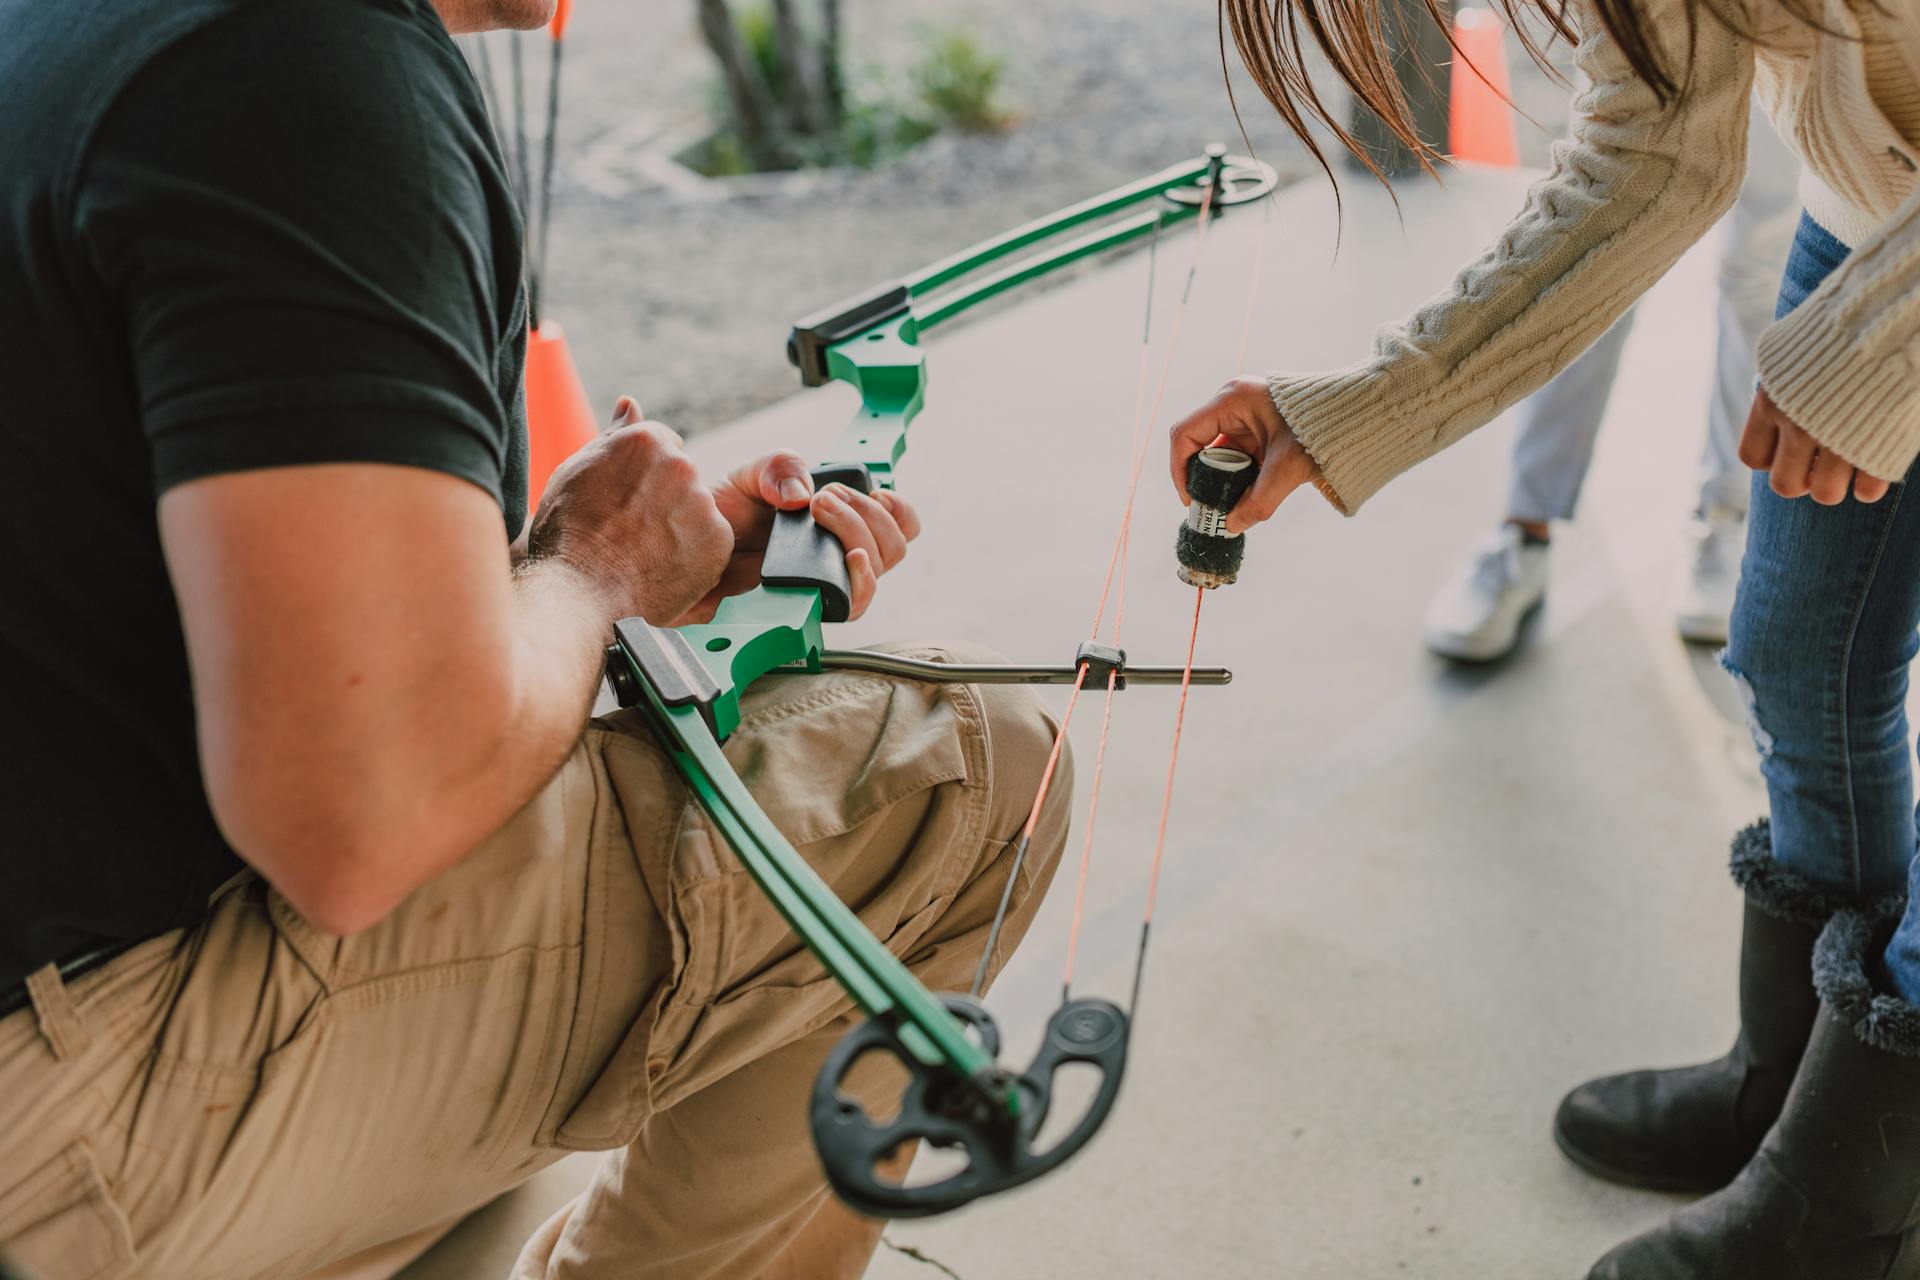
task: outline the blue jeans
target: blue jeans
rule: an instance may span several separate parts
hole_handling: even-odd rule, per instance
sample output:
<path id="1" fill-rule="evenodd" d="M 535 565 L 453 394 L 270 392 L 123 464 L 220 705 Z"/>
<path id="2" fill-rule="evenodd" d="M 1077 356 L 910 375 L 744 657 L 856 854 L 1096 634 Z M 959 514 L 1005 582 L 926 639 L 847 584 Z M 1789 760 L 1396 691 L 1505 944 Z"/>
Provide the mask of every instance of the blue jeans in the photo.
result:
<path id="1" fill-rule="evenodd" d="M 1742 687 L 1769 794 L 1774 855 L 1783 866 L 1864 902 L 1920 883 L 1914 787 L 1905 704 L 1909 666 L 1920 647 L 1920 501 L 1904 501 L 1912 486 L 1903 482 L 1874 505 L 1849 499 L 1834 508 L 1773 494 L 1765 472 L 1752 477 L 1748 540 L 1724 663 Z M 1803 215 L 1790 254 L 1777 308 L 1782 316 L 1798 305 L 1844 260 L 1848 249 L 1824 229 Z M 1903 998 L 1920 1004 L 1920 916 L 1911 905 L 1886 954 L 1888 977 Z"/>

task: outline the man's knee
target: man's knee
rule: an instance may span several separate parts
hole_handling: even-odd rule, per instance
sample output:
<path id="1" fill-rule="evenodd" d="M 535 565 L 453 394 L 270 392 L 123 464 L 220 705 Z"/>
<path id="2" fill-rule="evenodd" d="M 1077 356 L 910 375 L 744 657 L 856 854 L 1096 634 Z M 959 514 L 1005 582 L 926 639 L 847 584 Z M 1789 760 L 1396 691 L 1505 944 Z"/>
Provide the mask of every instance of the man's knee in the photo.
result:
<path id="1" fill-rule="evenodd" d="M 938 985 L 965 987 L 994 933 L 994 921 L 1004 913 L 987 967 L 988 978 L 995 975 L 1025 934 L 1058 867 L 1067 839 L 1073 796 L 1073 767 L 1070 747 L 1058 737 L 1059 721 L 1029 688 L 1015 685 L 974 685 L 959 694 L 975 704 L 986 741 L 987 822 L 976 859 L 939 932 L 940 942 L 926 959 L 938 973 L 926 975 Z M 952 662 L 1004 662 L 1004 658 L 979 646 L 957 646 L 940 650 Z"/>
<path id="2" fill-rule="evenodd" d="M 1063 816 L 1073 791 L 1074 773 L 1071 745 L 1059 737 L 1059 718 L 1028 688 L 1015 685 L 974 686 L 988 727 L 991 777 L 996 819 L 1013 818 L 1018 825 L 1026 823 L 1043 783 L 1047 792 L 1042 809 L 1043 822 L 1057 811 Z M 1002 819 L 994 823 L 994 832 L 1011 839 L 1012 833 Z M 1060 822 L 1056 835 L 1064 836 L 1064 821 Z"/>
<path id="3" fill-rule="evenodd" d="M 978 707 L 987 737 L 987 763 L 991 813 L 987 834 L 995 841 L 1017 844 L 1034 814 L 1036 800 L 1044 789 L 1028 856 L 1046 864 L 1056 861 L 1065 839 L 1073 792 L 1074 774 L 1071 746 L 1059 736 L 1059 720 L 1029 687 L 1020 685 L 968 685 L 969 694 Z M 941 651 L 952 662 L 973 664 L 1004 663 L 1006 658 L 983 645 L 942 646 Z"/>

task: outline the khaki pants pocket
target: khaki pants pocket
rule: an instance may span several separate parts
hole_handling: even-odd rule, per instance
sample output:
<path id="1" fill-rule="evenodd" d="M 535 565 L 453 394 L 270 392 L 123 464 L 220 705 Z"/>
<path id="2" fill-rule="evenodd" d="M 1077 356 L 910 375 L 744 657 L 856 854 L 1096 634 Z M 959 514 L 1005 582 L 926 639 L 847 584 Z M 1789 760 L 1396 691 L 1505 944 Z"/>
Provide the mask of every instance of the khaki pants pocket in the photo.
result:
<path id="1" fill-rule="evenodd" d="M 128 1218 L 112 1199 L 89 1144 L 76 1140 L 18 1184 L 0 1193 L 0 1253 L 36 1280 L 106 1280 L 127 1274 L 136 1256 Z"/>

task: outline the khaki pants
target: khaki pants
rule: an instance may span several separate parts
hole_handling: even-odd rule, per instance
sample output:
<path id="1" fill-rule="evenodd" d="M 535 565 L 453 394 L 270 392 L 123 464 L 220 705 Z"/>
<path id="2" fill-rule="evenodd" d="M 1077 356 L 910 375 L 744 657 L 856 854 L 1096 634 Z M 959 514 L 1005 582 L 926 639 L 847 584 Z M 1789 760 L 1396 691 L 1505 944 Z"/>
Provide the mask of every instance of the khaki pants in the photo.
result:
<path id="1" fill-rule="evenodd" d="M 591 1188 L 528 1243 L 515 1277 L 754 1277 L 823 1204 L 828 1193 L 805 1127 L 805 1102 L 823 1055 L 858 1016 L 723 845 L 637 718 L 597 720 L 554 781 L 492 840 L 373 929 L 344 940 L 318 934 L 256 876 L 226 886 L 199 927 L 153 939 L 65 987 L 46 969 L 33 980 L 34 1007 L 0 1022 L 0 1241 L 37 1280 L 248 1280 L 302 1276 L 472 1210 L 572 1150 L 611 1151 Z M 973 974 L 1054 729 L 1025 691 L 930 685 L 870 676 L 832 674 L 761 681 L 726 752 L 775 822 L 872 930 L 934 989 L 965 989 Z M 1060 777 L 1023 870 L 994 969 L 1029 924 L 1065 839 L 1070 777 Z"/>

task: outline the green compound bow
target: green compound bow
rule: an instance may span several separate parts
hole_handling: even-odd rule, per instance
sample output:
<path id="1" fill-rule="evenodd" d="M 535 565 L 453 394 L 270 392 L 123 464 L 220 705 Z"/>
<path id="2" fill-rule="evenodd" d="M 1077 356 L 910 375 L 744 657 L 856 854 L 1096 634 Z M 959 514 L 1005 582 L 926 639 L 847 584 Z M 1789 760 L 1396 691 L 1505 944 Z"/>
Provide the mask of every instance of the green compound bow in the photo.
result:
<path id="1" fill-rule="evenodd" d="M 932 994 L 888 951 L 808 865 L 757 804 L 720 749 L 740 721 L 740 695 L 751 682 L 769 674 L 858 669 L 946 682 L 1073 683 L 1225 683 L 1230 673 L 1217 669 L 1127 666 L 1122 651 L 1089 643 L 1064 667 L 962 666 L 824 648 L 821 623 L 846 620 L 851 594 L 841 548 L 805 511 L 778 514 L 758 589 L 723 601 L 713 622 L 666 630 L 634 617 L 618 622 L 608 657 L 608 678 L 621 705 L 645 708 L 692 793 L 776 908 L 868 1018 L 831 1053 L 816 1084 L 811 1114 L 814 1138 L 832 1186 L 856 1210 L 879 1217 L 937 1214 L 1041 1176 L 1082 1148 L 1109 1113 L 1120 1082 L 1129 1031 L 1128 1014 L 1104 999 L 1067 999 L 1050 1019 L 1038 1058 L 1022 1073 L 1000 1065 L 995 1023 L 972 997 Z M 1267 195 L 1277 183 L 1271 167 L 1210 147 L 1203 156 L 1051 214 L 804 319 L 792 329 L 787 352 L 808 387 L 841 380 L 858 390 L 861 406 L 814 481 L 890 488 L 927 385 L 922 335 L 983 301 L 1082 259 Z M 839 1087 L 854 1061 L 870 1051 L 892 1054 L 911 1077 L 894 1119 L 878 1124 Z M 1074 1061 L 1093 1065 L 1102 1078 L 1093 1103 L 1067 1136 L 1041 1154 L 1032 1145 L 1048 1112 L 1055 1070 Z M 876 1176 L 875 1163 L 915 1140 L 966 1150 L 965 1168 L 927 1186 L 900 1186 Z M 1059 243 L 1062 233 L 1091 226 L 1076 238 Z"/>

